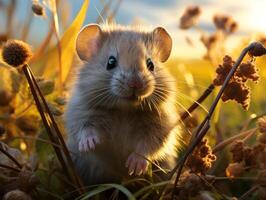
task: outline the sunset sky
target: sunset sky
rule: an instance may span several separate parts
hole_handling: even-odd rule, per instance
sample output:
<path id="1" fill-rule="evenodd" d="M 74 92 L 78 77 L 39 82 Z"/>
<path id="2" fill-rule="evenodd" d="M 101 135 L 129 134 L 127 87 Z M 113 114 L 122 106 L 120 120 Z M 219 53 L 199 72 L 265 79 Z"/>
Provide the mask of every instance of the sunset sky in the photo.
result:
<path id="1" fill-rule="evenodd" d="M 242 37 L 248 36 L 252 33 L 257 32 L 261 32 L 266 33 L 266 11 L 266 1 L 262 0 L 209 0 L 129 0 L 123 0 L 116 16 L 116 22 L 122 24 L 128 25 L 136 21 L 140 22 L 147 26 L 153 26 L 151 27 L 161 26 L 165 27 L 170 33 L 174 40 L 174 52 L 172 56 L 183 57 L 190 57 L 197 58 L 202 56 L 204 48 L 199 42 L 199 33 L 194 30 L 183 31 L 178 28 L 179 19 L 187 5 L 199 5 L 202 9 L 202 13 L 200 20 L 199 27 L 210 33 L 214 31 L 214 27 L 212 23 L 212 15 L 218 13 L 231 15 L 239 24 L 239 29 L 235 35 L 230 38 L 227 45 L 231 48 L 240 41 Z M 91 0 L 89 9 L 87 14 L 86 23 L 93 23 L 98 15 L 98 11 L 101 11 L 106 0 Z M 40 37 L 44 36 L 48 26 L 47 21 L 40 18 L 34 20 L 33 29 L 30 40 L 35 41 L 40 39 L 35 37 L 37 30 Z M 24 20 L 29 6 L 30 0 L 19 0 L 17 22 L 19 25 L 19 19 Z M 71 19 L 76 15 L 83 1 L 84 0 L 63 0 L 69 3 Z M 197 48 L 189 46 L 185 41 L 185 37 L 188 37 L 192 40 L 196 47 Z M 114 0 L 112 5 L 114 8 L 116 0 Z M 1 17 L 4 13 L 0 13 L 0 21 L 2 21 Z"/>

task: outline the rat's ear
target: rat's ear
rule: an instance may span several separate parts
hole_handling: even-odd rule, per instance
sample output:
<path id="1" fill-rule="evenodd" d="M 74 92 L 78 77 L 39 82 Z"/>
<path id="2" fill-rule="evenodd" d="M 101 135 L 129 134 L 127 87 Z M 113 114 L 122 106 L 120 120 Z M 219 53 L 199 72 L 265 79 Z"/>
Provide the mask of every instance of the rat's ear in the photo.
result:
<path id="1" fill-rule="evenodd" d="M 96 54 L 101 46 L 102 42 L 102 31 L 99 25 L 95 24 L 89 24 L 82 28 L 82 29 L 79 33 L 76 40 L 76 50 L 78 55 L 81 60 L 83 60 L 87 61 L 91 56 Z"/>
<path id="2" fill-rule="evenodd" d="M 172 41 L 171 37 L 165 29 L 161 27 L 158 27 L 154 29 L 152 33 L 153 35 L 153 39 L 155 43 L 157 46 L 156 48 L 158 49 L 159 57 L 159 58 L 161 62 L 165 62 L 168 58 L 170 55 L 172 48 Z"/>

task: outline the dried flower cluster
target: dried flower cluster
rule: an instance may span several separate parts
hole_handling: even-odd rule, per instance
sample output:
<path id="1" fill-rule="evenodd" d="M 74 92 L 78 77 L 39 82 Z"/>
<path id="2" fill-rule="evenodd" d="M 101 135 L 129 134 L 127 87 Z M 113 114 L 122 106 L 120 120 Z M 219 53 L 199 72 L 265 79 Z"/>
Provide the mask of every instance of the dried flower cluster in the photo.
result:
<path id="1" fill-rule="evenodd" d="M 188 29 L 198 23 L 199 17 L 201 13 L 201 10 L 199 6 L 189 6 L 191 7 L 187 7 L 184 13 L 180 19 L 180 23 L 179 27 L 182 29 Z"/>
<path id="2" fill-rule="evenodd" d="M 22 41 L 16 40 L 9 40 L 3 45 L 2 50 L 2 56 L 4 61 L 11 66 L 16 67 L 22 66 L 23 65 L 27 63 L 32 55 L 31 49 L 30 48 L 28 44 Z"/>
<path id="3" fill-rule="evenodd" d="M 201 141 L 201 142 L 195 149 L 191 155 L 189 157 L 186 164 L 192 172 L 196 173 L 200 173 L 204 174 L 206 171 L 212 167 L 212 163 L 216 160 L 216 156 L 213 154 L 212 153 L 211 147 L 208 145 L 208 141 L 209 140 L 205 139 Z"/>
<path id="4" fill-rule="evenodd" d="M 221 30 L 228 33 L 232 33 L 236 31 L 237 30 L 237 26 L 238 26 L 236 22 L 236 21 L 233 20 L 232 17 L 226 15 L 218 14 L 213 17 L 213 21 L 215 25 L 215 27 L 219 30 Z"/>
<path id="5" fill-rule="evenodd" d="M 265 183 L 266 177 L 266 117 L 261 117 L 263 118 L 258 119 L 258 123 L 257 123 L 260 134 L 257 136 L 257 140 L 255 145 L 251 147 L 240 140 L 235 141 L 232 145 L 230 151 L 232 153 L 233 159 L 233 163 L 230 163 L 226 170 L 226 175 L 231 178 L 233 178 L 241 176 L 245 171 L 249 171 L 253 169 L 255 169 L 258 171 L 257 176 L 257 184 L 259 185 L 259 189 L 258 192 L 260 196 L 265 195 L 266 185 L 266 181 Z"/>
<path id="6" fill-rule="evenodd" d="M 183 200 L 189 199 L 189 197 L 194 197 L 194 198 L 200 194 L 200 190 L 201 192 L 203 190 L 205 186 L 203 182 L 198 175 L 194 174 L 195 173 L 190 173 L 186 171 L 182 174 L 182 178 L 180 182 L 181 187 L 179 188 L 178 189 L 177 193 L 178 199 Z"/>
<path id="7" fill-rule="evenodd" d="M 243 63 L 240 65 L 228 84 L 222 96 L 222 100 L 225 102 L 229 100 L 234 100 L 241 104 L 244 109 L 248 109 L 250 100 L 250 88 L 247 86 L 246 81 L 249 80 L 256 82 L 259 80 L 258 70 L 256 66 L 251 62 L 246 62 L 248 63 Z M 217 86 L 221 86 L 235 63 L 230 56 L 225 56 L 223 59 L 223 63 L 219 65 L 217 69 L 216 70 L 216 77 L 213 81 L 213 84 Z"/>

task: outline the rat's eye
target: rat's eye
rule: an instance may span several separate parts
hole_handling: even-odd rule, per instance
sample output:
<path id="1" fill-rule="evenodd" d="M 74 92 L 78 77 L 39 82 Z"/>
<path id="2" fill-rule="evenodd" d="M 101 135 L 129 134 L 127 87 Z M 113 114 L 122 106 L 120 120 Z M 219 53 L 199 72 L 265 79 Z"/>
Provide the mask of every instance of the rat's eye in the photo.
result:
<path id="1" fill-rule="evenodd" d="M 115 57 L 114 56 L 110 56 L 108 60 L 107 66 L 107 70 L 110 70 L 116 67 L 117 63 L 117 61 Z"/>
<path id="2" fill-rule="evenodd" d="M 149 57 L 146 61 L 147 68 L 151 71 L 154 71 L 154 65 L 151 59 Z"/>

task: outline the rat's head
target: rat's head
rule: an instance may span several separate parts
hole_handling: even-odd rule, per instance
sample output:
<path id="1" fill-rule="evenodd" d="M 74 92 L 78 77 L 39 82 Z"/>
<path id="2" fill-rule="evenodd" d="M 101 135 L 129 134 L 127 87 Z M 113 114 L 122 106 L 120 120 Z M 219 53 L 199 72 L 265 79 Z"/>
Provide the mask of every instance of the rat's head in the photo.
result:
<path id="1" fill-rule="evenodd" d="M 123 107 L 146 107 L 157 106 L 161 103 L 166 101 L 168 97 L 173 90 L 174 83 L 171 77 L 161 63 L 166 61 L 170 54 L 172 46 L 172 42 L 171 38 L 165 29 L 161 27 L 156 28 L 151 31 L 146 31 L 135 28 L 123 27 L 115 25 L 109 25 L 101 27 L 96 24 L 91 24 L 84 27 L 78 35 L 76 45 L 78 56 L 87 63 L 80 73 L 79 80 L 80 88 L 84 96 L 88 97 L 88 103 L 92 106 Z"/>

